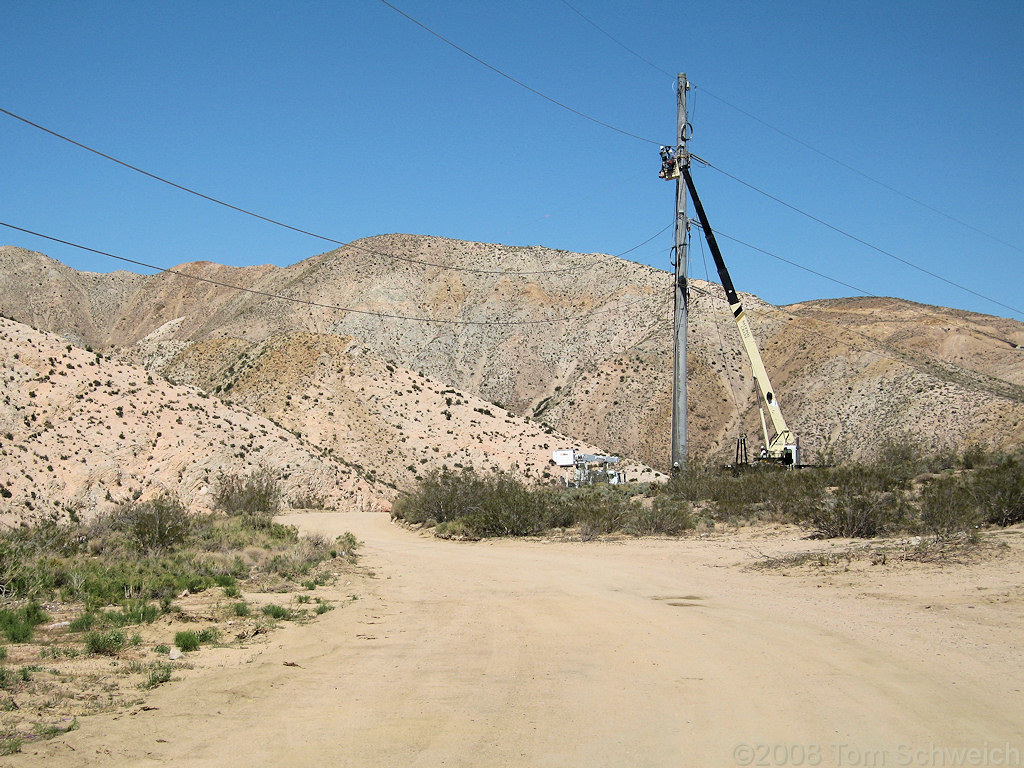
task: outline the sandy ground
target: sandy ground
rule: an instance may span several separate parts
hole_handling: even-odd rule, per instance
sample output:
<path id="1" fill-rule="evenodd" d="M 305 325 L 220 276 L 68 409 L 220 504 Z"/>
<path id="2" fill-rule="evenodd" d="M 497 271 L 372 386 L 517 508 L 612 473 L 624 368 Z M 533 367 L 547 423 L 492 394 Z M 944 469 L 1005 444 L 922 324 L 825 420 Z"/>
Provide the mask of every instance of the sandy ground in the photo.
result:
<path id="1" fill-rule="evenodd" d="M 182 681 L 156 689 L 146 700 L 153 710 L 84 718 L 80 729 L 6 759 L 14 766 L 469 766 L 1024 765 L 1024 537 L 1019 530 L 1000 534 L 1011 545 L 983 562 L 966 565 L 902 563 L 754 570 L 762 555 L 830 545 L 802 541 L 792 532 L 743 532 L 705 539 L 574 543 L 537 541 L 446 542 L 393 526 L 384 514 L 299 515 L 289 519 L 306 530 L 332 534 L 351 529 L 364 543 L 362 563 L 376 574 L 363 583 L 337 586 L 338 596 L 357 591 L 362 597 L 308 625 L 287 626 L 262 646 L 223 652 L 224 663 L 187 672 Z"/>

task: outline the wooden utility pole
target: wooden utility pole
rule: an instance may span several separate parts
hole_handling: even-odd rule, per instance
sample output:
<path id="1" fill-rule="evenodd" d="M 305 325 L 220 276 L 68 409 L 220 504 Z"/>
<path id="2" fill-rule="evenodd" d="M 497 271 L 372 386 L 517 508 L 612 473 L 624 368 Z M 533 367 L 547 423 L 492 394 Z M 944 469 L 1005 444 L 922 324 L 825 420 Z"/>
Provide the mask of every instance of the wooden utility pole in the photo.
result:
<path id="1" fill-rule="evenodd" d="M 679 172 L 683 168 L 689 166 L 689 157 L 686 143 L 690 136 L 691 129 L 687 122 L 686 96 L 689 86 L 684 72 L 678 75 L 677 96 L 677 144 L 675 148 L 676 174 L 676 208 L 674 258 L 675 262 L 674 317 L 674 352 L 671 468 L 674 473 L 684 467 L 687 459 L 687 384 L 686 364 L 687 344 L 687 249 L 689 226 L 686 211 L 687 187 Z"/>

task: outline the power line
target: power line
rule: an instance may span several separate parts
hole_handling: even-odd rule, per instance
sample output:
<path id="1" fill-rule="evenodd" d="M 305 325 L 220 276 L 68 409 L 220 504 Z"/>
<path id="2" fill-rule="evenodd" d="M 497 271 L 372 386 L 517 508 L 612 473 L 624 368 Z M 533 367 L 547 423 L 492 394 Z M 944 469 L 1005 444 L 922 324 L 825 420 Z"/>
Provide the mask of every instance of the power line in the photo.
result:
<path id="1" fill-rule="evenodd" d="M 241 207 L 198 191 L 126 162 L 1 107 L 0 112 L 48 134 L 133 171 L 187 193 L 230 209 L 280 227 L 340 246 L 352 248 L 373 255 L 413 264 L 417 264 L 444 270 L 481 274 L 504 275 L 532 275 L 564 272 L 593 267 L 594 263 L 574 265 L 566 267 L 535 270 L 491 270 L 479 268 L 448 265 L 378 251 L 351 242 L 347 242 L 297 227 Z M 663 229 L 650 239 L 610 258 L 622 257 L 643 246 L 666 230 Z"/>
<path id="2" fill-rule="evenodd" d="M 839 285 L 846 287 L 865 295 L 878 298 L 875 294 L 863 289 L 796 262 L 724 233 L 717 229 L 712 229 L 715 235 L 720 236 L 777 260 Z M 691 225 L 702 230 L 700 223 L 696 221 L 690 221 Z"/>
<path id="3" fill-rule="evenodd" d="M 1019 316 L 1024 317 L 1024 311 L 990 297 L 931 271 L 861 238 L 795 206 L 718 167 L 703 159 L 696 158 L 709 167 L 740 184 L 829 229 L 894 260 L 956 288 L 1009 310 Z"/>
<path id="4" fill-rule="evenodd" d="M 704 87 L 691 83 L 694 89 L 694 100 L 697 90 L 702 90 L 714 99 L 767 128 L 830 161 L 895 194 L 932 212 L 1011 249 L 1024 253 L 1024 249 L 953 215 L 929 204 L 849 164 L 727 100 Z M 572 5 L 566 0 L 561 0 L 563 4 L 600 32 L 629 53 L 662 74 L 671 77 L 675 76 L 650 61 L 618 39 Z"/>
<path id="5" fill-rule="evenodd" d="M 821 325 L 840 330 L 869 343 L 870 347 L 859 349 L 863 354 L 909 366 L 920 371 L 923 367 L 926 371 L 930 368 L 938 378 L 943 378 L 934 372 L 937 363 L 946 363 L 941 360 L 921 360 L 909 352 L 903 351 L 885 341 L 871 336 L 839 321 L 808 315 L 802 319 Z M 967 368 L 956 367 L 959 374 L 973 377 L 978 386 L 994 395 L 1019 402 L 1024 402 L 1024 387 L 1004 379 Z M 814 331 L 797 324 L 796 319 L 779 307 L 766 303 L 779 322 L 806 336 L 814 336 Z M 712 301 L 729 302 L 725 296 L 691 285 L 691 289 Z M 925 316 L 935 317 L 947 321 L 949 320 L 935 313 L 923 312 Z M 992 384 L 985 381 L 985 377 L 996 380 Z M 986 335 L 972 327 L 969 331 Z M 878 347 L 888 350 L 889 354 L 878 349 Z M 854 346 L 850 341 L 845 341 L 847 345 Z M 1012 343 L 1002 339 L 997 339 L 1006 343 Z"/>
<path id="6" fill-rule="evenodd" d="M 475 326 L 510 326 L 545 325 L 576 321 L 600 314 L 620 311 L 624 308 L 645 302 L 648 299 L 639 299 L 613 308 L 596 310 L 572 316 L 538 320 L 481 321 L 450 319 L 438 319 L 403 315 L 350 308 L 308 300 L 236 285 L 117 255 L 0 221 L 0 225 L 10 229 L 106 257 L 165 273 L 267 298 L 282 300 L 313 307 L 390 319 L 446 325 Z"/>
<path id="7" fill-rule="evenodd" d="M 1 107 L 0 112 L 53 136 L 136 172 L 185 192 L 260 220 L 303 234 L 341 246 L 347 247 L 380 257 L 444 270 L 468 272 L 478 274 L 515 275 L 528 275 L 557 273 L 589 268 L 610 260 L 624 256 L 647 244 L 669 228 L 671 224 L 640 244 L 621 253 L 595 263 L 540 270 L 492 270 L 470 267 L 453 266 L 381 252 L 353 243 L 348 243 L 291 225 L 232 204 L 177 183 L 114 157 Z M 863 245 L 966 292 L 1010 310 L 1018 315 L 1024 315 L 1020 310 L 932 272 L 841 229 L 741 179 L 695 154 L 690 154 L 691 158 L 784 206 Z M 810 269 L 794 263 L 799 268 L 814 272 Z M 826 279 L 833 279 L 815 272 Z"/>
<path id="8" fill-rule="evenodd" d="M 561 0 L 563 4 L 579 16 L 585 21 L 629 53 L 651 67 L 671 78 L 675 79 L 675 75 L 663 69 L 650 61 L 623 43 L 577 9 L 566 0 Z"/>
<path id="9" fill-rule="evenodd" d="M 730 102 L 701 86 L 694 85 L 695 89 L 701 90 L 716 100 L 803 147 L 881 187 L 910 201 L 932 212 L 1014 250 L 1024 253 L 1024 248 L 1002 239 L 982 229 L 947 212 L 937 208 L 866 173 L 862 170 L 841 160 L 764 120 L 750 112 Z"/>
<path id="10" fill-rule="evenodd" d="M 549 96 L 504 72 L 435 31 L 386 0 L 379 0 L 385 5 L 440 40 L 497 74 L 536 95 L 580 117 L 616 132 L 635 139 L 658 146 L 662 143 L 625 130 L 587 114 Z"/>

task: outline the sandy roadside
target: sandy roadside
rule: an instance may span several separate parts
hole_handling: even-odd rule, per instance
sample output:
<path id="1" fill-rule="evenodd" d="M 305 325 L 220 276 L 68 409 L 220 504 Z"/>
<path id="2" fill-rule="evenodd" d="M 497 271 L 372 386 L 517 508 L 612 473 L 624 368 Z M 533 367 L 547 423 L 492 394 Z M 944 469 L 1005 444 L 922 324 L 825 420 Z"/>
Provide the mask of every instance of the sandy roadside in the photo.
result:
<path id="1" fill-rule="evenodd" d="M 706 539 L 574 543 L 533 541 L 445 542 L 392 526 L 385 514 L 308 514 L 289 519 L 305 530 L 334 534 L 349 529 L 365 542 L 362 561 L 376 576 L 359 586 L 365 597 L 308 625 L 287 627 L 271 637 L 270 644 L 241 651 L 235 663 L 194 673 L 148 697 L 153 710 L 83 719 L 81 729 L 7 759 L 12 765 L 197 766 L 499 766 L 966 765 L 972 747 L 992 765 L 1024 765 L 1024 536 L 1015 531 L 1002 535 L 1012 545 L 996 557 L 968 565 L 898 564 L 755 570 L 747 567 L 767 555 L 811 547 L 792 533 L 748 532 Z"/>

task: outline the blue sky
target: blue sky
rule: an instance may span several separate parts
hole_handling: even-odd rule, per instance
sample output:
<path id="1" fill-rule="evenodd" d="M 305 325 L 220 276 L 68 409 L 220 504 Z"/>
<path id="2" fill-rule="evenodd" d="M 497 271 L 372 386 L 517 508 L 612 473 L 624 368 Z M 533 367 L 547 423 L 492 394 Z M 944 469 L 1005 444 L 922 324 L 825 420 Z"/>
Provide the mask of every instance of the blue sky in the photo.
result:
<path id="1" fill-rule="evenodd" d="M 375 0 L 324 2 L 0 2 L 0 107 L 171 180 L 245 208 L 341 240 L 398 232 L 616 254 L 640 244 L 673 221 L 674 186 L 658 179 L 658 147 L 582 119 L 509 82 Z M 691 79 L 692 151 L 725 171 L 868 243 L 1019 310 L 1024 240 L 1024 98 L 1024 3 L 1006 1 L 702 2 L 570 0 L 574 8 L 652 64 L 639 60 L 560 1 L 393 0 L 405 12 L 519 81 L 600 120 L 659 143 L 674 140 L 676 71 Z M 228 264 L 291 263 L 334 247 L 176 191 L 0 114 L 0 221 L 164 267 L 199 258 Z M 715 229 L 869 292 L 1022 319 L 1024 314 L 948 285 L 808 219 L 712 169 L 696 166 L 693 175 Z M 737 287 L 778 303 L 853 295 L 855 291 L 801 271 L 722 237 L 721 244 Z M 0 242 L 38 250 L 80 269 L 111 272 L 119 263 L 0 227 Z M 671 230 L 628 258 L 668 270 Z M 815 153 L 729 104 L 943 213 L 938 214 Z M 695 232 L 690 274 L 706 276 Z"/>

